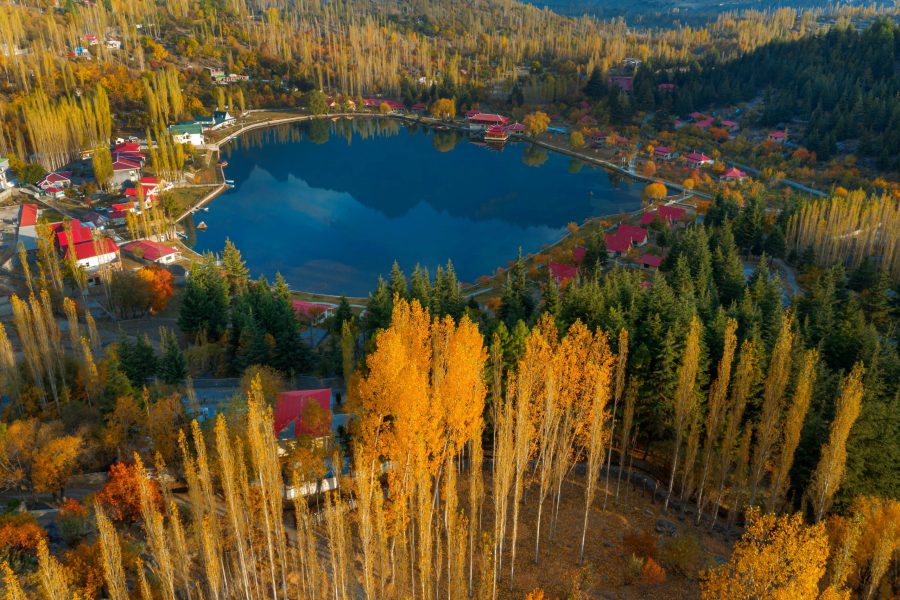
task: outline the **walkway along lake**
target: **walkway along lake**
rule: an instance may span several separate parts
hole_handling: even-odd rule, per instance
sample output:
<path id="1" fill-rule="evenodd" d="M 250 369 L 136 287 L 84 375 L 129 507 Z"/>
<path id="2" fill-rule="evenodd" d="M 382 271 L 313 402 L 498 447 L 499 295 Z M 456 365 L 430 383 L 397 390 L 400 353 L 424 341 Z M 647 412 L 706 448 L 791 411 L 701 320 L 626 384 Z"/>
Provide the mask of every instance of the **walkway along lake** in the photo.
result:
<path id="1" fill-rule="evenodd" d="M 416 262 L 431 269 L 452 260 L 460 280 L 471 282 L 513 259 L 519 247 L 527 254 L 561 238 L 569 221 L 580 223 L 587 218 L 637 209 L 642 185 L 579 161 L 527 143 L 508 143 L 500 150 L 471 142 L 464 134 L 405 124 L 387 118 L 308 121 L 247 132 L 223 146 L 221 156 L 229 162 L 224 174 L 235 185 L 194 216 L 195 222 L 205 221 L 209 229 L 196 233 L 195 250 L 219 252 L 229 237 L 241 251 L 253 276 L 282 273 L 292 288 L 328 294 L 366 295 L 375 285 L 378 275 L 387 276 L 395 258 L 409 275 Z"/>

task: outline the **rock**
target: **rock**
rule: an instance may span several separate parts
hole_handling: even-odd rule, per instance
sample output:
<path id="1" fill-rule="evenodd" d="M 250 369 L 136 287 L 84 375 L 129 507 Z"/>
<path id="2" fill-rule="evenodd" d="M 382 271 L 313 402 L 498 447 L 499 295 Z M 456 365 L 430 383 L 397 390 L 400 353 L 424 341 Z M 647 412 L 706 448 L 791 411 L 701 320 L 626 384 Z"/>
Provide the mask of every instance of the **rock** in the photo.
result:
<path id="1" fill-rule="evenodd" d="M 654 512 L 648 509 L 644 509 L 643 511 L 646 516 L 651 518 L 654 517 Z"/>
<path id="2" fill-rule="evenodd" d="M 664 534 L 670 537 L 676 536 L 678 532 L 678 528 L 676 524 L 670 521 L 663 519 L 657 519 L 655 526 L 657 533 Z"/>

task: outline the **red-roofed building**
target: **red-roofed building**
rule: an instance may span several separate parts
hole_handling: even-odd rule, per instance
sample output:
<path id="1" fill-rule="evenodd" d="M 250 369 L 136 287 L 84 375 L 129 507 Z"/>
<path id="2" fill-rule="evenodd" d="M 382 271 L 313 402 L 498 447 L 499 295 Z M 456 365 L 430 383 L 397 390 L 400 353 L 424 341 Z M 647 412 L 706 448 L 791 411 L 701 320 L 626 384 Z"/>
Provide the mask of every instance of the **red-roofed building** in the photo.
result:
<path id="1" fill-rule="evenodd" d="M 707 116 L 702 113 L 696 111 L 689 114 L 689 118 L 693 121 L 697 121 L 702 120 L 706 118 L 706 117 Z"/>
<path id="2" fill-rule="evenodd" d="M 470 109 L 464 113 L 465 119 L 469 119 L 474 116 L 480 114 L 480 111 L 477 109 Z"/>
<path id="3" fill-rule="evenodd" d="M 628 240 L 632 244 L 638 246 L 642 246 L 647 243 L 648 235 L 646 229 L 640 227 L 622 223 L 620 223 L 617 229 L 616 235 Z"/>
<path id="4" fill-rule="evenodd" d="M 65 255 L 67 261 L 74 254 L 75 261 L 77 265 L 89 270 L 98 268 L 102 265 L 111 263 L 117 261 L 119 257 L 118 252 L 118 248 L 114 242 L 108 238 L 98 238 L 100 239 L 75 244 L 67 247 Z"/>
<path id="5" fill-rule="evenodd" d="M 135 142 L 122 142 L 115 145 L 112 150 L 112 153 L 140 153 L 140 145 Z"/>
<path id="6" fill-rule="evenodd" d="M 508 140 L 509 134 L 506 127 L 498 125 L 493 125 L 486 128 L 484 132 L 484 137 L 485 141 L 504 142 Z"/>
<path id="7" fill-rule="evenodd" d="M 122 247 L 131 254 L 139 258 L 159 264 L 170 264 L 181 257 L 181 252 L 175 248 L 160 243 L 152 240 L 139 240 L 128 244 Z"/>
<path id="8" fill-rule="evenodd" d="M 364 107 L 372 108 L 379 110 L 382 104 L 386 104 L 390 108 L 391 112 L 398 112 L 404 110 L 405 106 L 400 102 L 388 99 L 370 98 L 366 98 L 364 101 Z"/>
<path id="9" fill-rule="evenodd" d="M 58 224 L 54 229 L 58 246 L 62 250 L 71 244 L 78 244 L 93 240 L 93 229 L 85 226 L 78 220 L 73 219 L 69 221 L 70 231 L 67 232 L 62 224 Z"/>
<path id="10" fill-rule="evenodd" d="M 667 205 L 663 205 L 658 207 L 657 211 L 660 217 L 661 218 L 671 224 L 684 219 L 686 215 L 686 210 L 681 207 Z"/>
<path id="11" fill-rule="evenodd" d="M 608 79 L 609 84 L 619 87 L 623 91 L 627 93 L 632 93 L 634 88 L 634 76 L 616 75 L 610 75 Z"/>
<path id="12" fill-rule="evenodd" d="M 335 307 L 329 304 L 310 302 L 298 300 L 294 300 L 292 303 L 293 308 L 298 317 L 308 319 L 314 323 L 318 323 L 326 319 L 334 314 Z"/>
<path id="13" fill-rule="evenodd" d="M 731 167 L 723 173 L 720 177 L 720 181 L 727 183 L 741 183 L 747 179 L 747 174 L 741 170 L 735 167 Z"/>
<path id="14" fill-rule="evenodd" d="M 650 254 L 645 254 L 639 257 L 638 261 L 644 268 L 653 270 L 657 270 L 661 265 L 663 261 L 662 257 L 656 255 Z"/>
<path id="15" fill-rule="evenodd" d="M 46 193 L 57 198 L 64 196 L 65 189 L 71 187 L 71 172 L 56 172 L 47 174 L 41 181 L 37 183 L 37 186 Z"/>
<path id="16" fill-rule="evenodd" d="M 278 437 L 292 439 L 302 436 L 321 438 L 329 436 L 331 432 L 331 388 L 324 389 L 302 390 L 283 392 L 279 394 L 274 413 L 273 424 L 274 433 Z"/>
<path id="17" fill-rule="evenodd" d="M 696 168 L 713 165 L 715 161 L 710 157 L 702 153 L 693 152 L 685 156 L 686 162 L 692 167 Z"/>
<path id="18" fill-rule="evenodd" d="M 112 183 L 116 186 L 120 186 L 126 182 L 131 181 L 136 181 L 140 178 L 141 172 L 141 164 L 124 158 L 119 158 L 112 163 L 113 173 L 111 179 Z"/>
<path id="19" fill-rule="evenodd" d="M 772 142 L 779 143 L 783 143 L 787 141 L 788 136 L 785 131 L 770 131 L 767 136 L 767 140 Z"/>
<path id="20" fill-rule="evenodd" d="M 526 129 L 523 123 L 516 122 L 508 126 L 507 130 L 512 133 L 523 133 Z"/>
<path id="21" fill-rule="evenodd" d="M 737 122 L 730 120 L 721 120 L 721 126 L 728 131 L 732 133 L 739 131 L 739 125 Z"/>
<path id="22" fill-rule="evenodd" d="M 562 285 L 576 278 L 578 273 L 578 267 L 573 265 L 566 265 L 554 262 L 550 262 L 548 266 L 552 276 L 558 285 Z"/>
<path id="23" fill-rule="evenodd" d="M 144 206 L 149 209 L 157 198 L 160 191 L 159 180 L 153 177 L 141 177 L 137 184 L 124 190 L 125 197 L 131 199 L 133 202 L 137 200 L 139 195 L 138 190 L 142 189 L 144 200 Z"/>
<path id="24" fill-rule="evenodd" d="M 706 118 L 695 122 L 694 125 L 701 129 L 708 129 L 714 124 L 714 120 L 711 116 Z"/>
<path id="25" fill-rule="evenodd" d="M 470 116 L 466 116 L 470 129 L 485 129 L 492 126 L 503 126 L 508 124 L 509 120 L 507 117 L 498 114 L 478 112 Z"/>
<path id="26" fill-rule="evenodd" d="M 665 146 L 659 146 L 654 149 L 654 158 L 665 160 L 670 160 L 674 159 L 677 155 L 673 148 Z"/>
<path id="27" fill-rule="evenodd" d="M 572 252 L 572 257 L 574 262 L 579 265 L 583 262 L 587 252 L 586 248 L 580 246 L 576 246 Z"/>
<path id="28" fill-rule="evenodd" d="M 37 250 L 37 236 L 36 227 L 38 216 L 38 205 L 26 203 L 21 205 L 19 217 L 17 246 L 20 242 L 27 252 L 32 252 Z"/>
<path id="29" fill-rule="evenodd" d="M 605 234 L 605 241 L 608 257 L 622 256 L 625 255 L 631 247 L 631 242 L 629 238 L 625 236 L 621 236 L 617 233 L 613 234 Z"/>

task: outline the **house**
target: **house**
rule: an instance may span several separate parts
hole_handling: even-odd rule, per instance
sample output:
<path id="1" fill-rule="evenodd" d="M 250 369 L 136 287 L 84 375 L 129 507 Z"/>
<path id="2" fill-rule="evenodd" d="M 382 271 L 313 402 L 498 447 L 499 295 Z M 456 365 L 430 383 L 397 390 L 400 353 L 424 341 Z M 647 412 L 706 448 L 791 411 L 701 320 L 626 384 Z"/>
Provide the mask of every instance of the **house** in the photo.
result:
<path id="1" fill-rule="evenodd" d="M 526 129 L 523 123 L 515 122 L 507 127 L 507 131 L 511 133 L 524 133 Z"/>
<path id="2" fill-rule="evenodd" d="M 226 127 L 231 125 L 236 122 L 236 118 L 230 114 L 227 110 L 223 111 L 215 111 L 213 114 L 214 124 L 214 128 L 222 127 Z"/>
<path id="3" fill-rule="evenodd" d="M 87 47 L 81 46 L 75 46 L 69 56 L 76 57 L 84 57 L 90 59 L 91 55 Z"/>
<path id="4" fill-rule="evenodd" d="M 604 237 L 608 256 L 611 258 L 618 256 L 624 256 L 631 247 L 631 243 L 630 239 L 624 236 L 620 236 L 617 232 L 613 234 L 606 234 Z"/>
<path id="5" fill-rule="evenodd" d="M 691 167 L 696 168 L 713 165 L 715 161 L 710 157 L 702 153 L 693 152 L 685 156 L 685 160 Z"/>
<path id="6" fill-rule="evenodd" d="M 741 170 L 735 167 L 731 167 L 723 173 L 720 177 L 720 181 L 727 183 L 740 183 L 744 182 L 747 178 L 747 174 Z"/>
<path id="7" fill-rule="evenodd" d="M 112 165 L 113 174 L 112 172 L 111 182 L 118 188 L 125 183 L 131 181 L 136 181 L 140 178 L 141 172 L 141 164 L 124 158 L 119 158 L 114 161 Z"/>
<path id="8" fill-rule="evenodd" d="M 136 163 L 143 167 L 146 161 L 146 155 L 141 152 L 140 144 L 133 142 L 123 142 L 116 143 L 111 150 L 111 156 L 113 161 L 121 159 Z"/>
<path id="9" fill-rule="evenodd" d="M 665 146 L 659 146 L 654 149 L 653 154 L 655 158 L 662 160 L 672 160 L 677 157 L 677 153 L 672 148 Z"/>
<path id="10" fill-rule="evenodd" d="M 573 265 L 566 265 L 555 262 L 550 262 L 548 266 L 551 275 L 554 279 L 557 285 L 562 285 L 576 278 L 578 274 L 578 267 Z"/>
<path id="11" fill-rule="evenodd" d="M 642 265 L 642 267 L 646 269 L 657 270 L 661 265 L 663 261 L 662 257 L 648 253 L 641 255 L 638 259 L 638 263 Z"/>
<path id="12" fill-rule="evenodd" d="M 734 121 L 730 120 L 723 120 L 720 124 L 722 128 L 726 129 L 729 133 L 736 133 L 740 128 L 738 123 Z"/>
<path id="13" fill-rule="evenodd" d="M 629 75 L 610 75 L 608 78 L 608 83 L 618 87 L 626 93 L 632 93 L 634 88 L 634 77 Z"/>
<path id="14" fill-rule="evenodd" d="M 695 122 L 703 120 L 707 118 L 704 114 L 696 111 L 691 113 L 688 116 L 691 121 Z"/>
<path id="15" fill-rule="evenodd" d="M 135 186 L 128 187 L 124 191 L 125 197 L 129 199 L 132 203 L 142 196 L 144 200 L 144 205 L 146 209 L 151 207 L 161 191 L 159 180 L 154 177 L 141 177 Z"/>
<path id="16" fill-rule="evenodd" d="M 385 104 L 389 107 L 390 111 L 395 113 L 403 111 L 405 107 L 402 103 L 394 100 L 375 98 L 364 98 L 364 107 L 376 110 L 380 110 L 381 105 Z"/>
<path id="17" fill-rule="evenodd" d="M 88 43 L 88 45 L 93 46 L 97 45 L 99 43 L 98 40 L 97 36 L 92 34 L 88 34 L 88 35 L 83 36 L 84 41 Z"/>
<path id="18" fill-rule="evenodd" d="M 65 257 L 66 260 L 74 259 L 77 265 L 88 270 L 94 270 L 104 265 L 116 262 L 119 259 L 118 248 L 114 242 L 108 238 L 102 237 L 95 240 L 87 241 L 71 245 L 66 248 Z"/>
<path id="19" fill-rule="evenodd" d="M 770 131 L 767 135 L 767 141 L 783 144 L 787 141 L 788 135 L 786 131 Z"/>
<path id="20" fill-rule="evenodd" d="M 53 229 L 56 235 L 56 241 L 58 246 L 61 250 L 65 250 L 70 244 L 77 244 L 93 241 L 93 228 L 86 226 L 76 219 L 71 219 L 68 223 L 68 231 L 63 223 L 54 224 Z"/>
<path id="21" fill-rule="evenodd" d="M 422 113 L 426 112 L 427 108 L 426 104 L 422 102 L 418 102 L 414 104 L 413 104 L 411 108 L 412 111 L 418 113 Z"/>
<path id="22" fill-rule="evenodd" d="M 18 224 L 18 236 L 17 245 L 22 244 L 27 252 L 37 251 L 37 235 L 36 228 L 38 216 L 38 205 L 25 203 L 21 205 Z"/>
<path id="23" fill-rule="evenodd" d="M 647 230 L 641 227 L 620 223 L 617 229 L 616 235 L 625 239 L 636 246 L 642 246 L 647 243 L 648 235 Z"/>
<path id="24" fill-rule="evenodd" d="M 132 255 L 141 259 L 159 264 L 170 264 L 181 258 L 181 252 L 176 248 L 171 247 L 149 239 L 134 241 L 122 247 Z"/>
<path id="25" fill-rule="evenodd" d="M 336 309 L 333 305 L 322 303 L 309 302 L 298 300 L 294 300 L 292 304 L 294 310 L 298 317 L 309 320 L 313 323 L 319 323 L 332 316 Z"/>
<path id="26" fill-rule="evenodd" d="M 714 120 L 712 117 L 708 117 L 694 122 L 694 125 L 699 128 L 704 130 L 708 129 L 713 126 Z"/>
<path id="27" fill-rule="evenodd" d="M 477 130 L 482 130 L 492 126 L 504 126 L 509 123 L 509 119 L 506 117 L 498 114 L 475 112 L 474 114 L 466 113 L 467 117 L 466 118 L 470 129 Z"/>
<path id="28" fill-rule="evenodd" d="M 122 41 L 113 39 L 108 39 L 105 43 L 107 49 L 118 50 L 122 48 Z"/>
<path id="29" fill-rule="evenodd" d="M 64 197 L 65 189 L 71 187 L 71 172 L 53 172 L 44 177 L 37 185 L 44 193 L 56 198 Z"/>
<path id="30" fill-rule="evenodd" d="M 577 247 L 573 248 L 572 255 L 572 259 L 577 265 L 581 265 L 587 253 L 587 249 L 578 245 Z"/>
<path id="31" fill-rule="evenodd" d="M 649 226 L 657 219 L 666 224 L 671 225 L 683 220 L 686 214 L 685 208 L 664 205 L 658 207 L 657 210 L 645 212 L 639 221 L 641 226 Z"/>
<path id="32" fill-rule="evenodd" d="M 190 144 L 195 147 L 204 145 L 205 141 L 203 133 L 203 129 L 201 125 L 196 123 L 183 123 L 179 124 L 168 126 L 168 132 L 176 143 L 183 144 Z"/>
<path id="33" fill-rule="evenodd" d="M 331 434 L 331 425 L 332 415 L 331 410 L 332 392 L 330 388 L 319 389 L 288 391 L 279 393 L 275 408 L 273 419 L 273 429 L 276 436 L 282 439 L 295 439 L 301 436 L 305 436 L 320 439 L 327 437 Z"/>

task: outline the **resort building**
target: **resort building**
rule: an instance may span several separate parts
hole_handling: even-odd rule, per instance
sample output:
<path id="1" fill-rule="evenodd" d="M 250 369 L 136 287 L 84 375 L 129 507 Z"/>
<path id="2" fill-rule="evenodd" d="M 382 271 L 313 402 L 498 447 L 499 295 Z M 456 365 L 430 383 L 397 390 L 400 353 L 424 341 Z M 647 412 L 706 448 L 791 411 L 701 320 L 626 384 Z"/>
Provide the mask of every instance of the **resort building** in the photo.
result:
<path id="1" fill-rule="evenodd" d="M 648 237 L 647 230 L 641 227 L 620 223 L 617 229 L 616 235 L 624 239 L 628 240 L 630 244 L 634 244 L 636 246 L 642 246 L 647 243 Z"/>
<path id="2" fill-rule="evenodd" d="M 466 113 L 466 118 L 469 128 L 473 130 L 483 130 L 493 126 L 506 126 L 510 120 L 506 117 L 498 114 L 475 112 L 470 111 Z"/>
<path id="3" fill-rule="evenodd" d="M 747 178 L 747 174 L 741 170 L 735 167 L 731 167 L 723 173 L 720 177 L 720 181 L 727 183 L 740 183 L 744 182 Z"/>
<path id="4" fill-rule="evenodd" d="M 606 234 L 604 237 L 608 257 L 612 258 L 625 255 L 631 247 L 631 242 L 627 237 L 618 235 L 618 233 Z"/>
<path id="5" fill-rule="evenodd" d="M 555 262 L 550 262 L 548 266 L 550 273 L 557 285 L 562 285 L 576 278 L 578 274 L 578 267 L 573 265 L 567 265 Z"/>
<path id="6" fill-rule="evenodd" d="M 332 415 L 331 410 L 332 392 L 330 388 L 289 391 L 279 393 L 276 403 L 273 420 L 274 433 L 279 439 L 294 440 L 303 436 L 320 443 L 330 436 Z"/>
<path id="7" fill-rule="evenodd" d="M 705 166 L 710 166 L 715 163 L 714 159 L 702 153 L 693 152 L 685 156 L 685 160 L 690 167 L 699 168 Z"/>
<path id="8" fill-rule="evenodd" d="M 504 142 L 508 140 L 509 134 L 506 127 L 496 125 L 490 126 L 485 129 L 484 136 L 485 141 L 500 142 Z"/>
<path id="9" fill-rule="evenodd" d="M 657 219 L 670 226 L 683 220 L 686 215 L 686 210 L 681 207 L 662 205 L 655 210 L 649 211 L 643 214 L 639 222 L 641 226 L 649 226 Z"/>
<path id="10" fill-rule="evenodd" d="M 140 196 L 143 196 L 145 208 L 150 208 L 157 199 L 159 194 L 164 190 L 160 184 L 158 179 L 154 177 L 141 177 L 134 186 L 129 187 L 124 190 L 125 197 L 130 200 L 132 204 L 139 199 Z"/>
<path id="11" fill-rule="evenodd" d="M 149 239 L 144 239 L 127 244 L 122 248 L 130 254 L 140 259 L 159 264 L 170 264 L 181 258 L 181 252 L 177 249 Z"/>
<path id="12" fill-rule="evenodd" d="M 661 265 L 663 261 L 663 258 L 659 256 L 651 254 L 644 254 L 638 258 L 638 262 L 643 268 L 651 270 L 657 270 Z"/>
<path id="13" fill-rule="evenodd" d="M 93 241 L 93 228 L 85 225 L 81 222 L 75 219 L 71 219 L 67 224 L 60 222 L 56 223 L 51 226 L 55 234 L 57 246 L 63 251 L 70 245 Z"/>
<path id="14" fill-rule="evenodd" d="M 654 149 L 653 154 L 654 158 L 667 161 L 672 160 L 677 157 L 677 153 L 672 148 L 665 146 L 659 146 Z"/>
<path id="15" fill-rule="evenodd" d="M 64 196 L 65 190 L 71 186 L 71 172 L 53 172 L 44 177 L 37 185 L 44 193 L 56 198 L 60 198 Z"/>
<path id="16" fill-rule="evenodd" d="M 114 242 L 106 237 L 67 246 L 64 259 L 68 260 L 74 257 L 75 262 L 78 266 L 90 271 L 98 269 L 100 266 L 113 263 L 119 260 L 118 248 Z"/>
<path id="17" fill-rule="evenodd" d="M 17 245 L 22 244 L 27 252 L 32 252 L 37 250 L 37 235 L 36 228 L 39 210 L 37 205 L 25 203 L 21 205 L 18 224 L 18 234 Z"/>
<path id="18" fill-rule="evenodd" d="M 205 139 L 203 133 L 203 126 L 197 123 L 183 123 L 169 126 L 168 131 L 175 143 L 184 144 L 189 144 L 195 147 L 205 145 Z"/>
<path id="19" fill-rule="evenodd" d="M 125 158 L 118 158 L 113 161 L 112 167 L 113 173 L 112 172 L 111 182 L 114 186 L 119 187 L 125 183 L 131 181 L 137 181 L 141 175 L 141 164 Z"/>
<path id="20" fill-rule="evenodd" d="M 785 143 L 788 139 L 788 135 L 786 131 L 770 131 L 767 135 L 767 141 L 773 142 L 781 144 Z"/>
<path id="21" fill-rule="evenodd" d="M 294 300 L 292 304 L 294 311 L 301 319 L 305 319 L 314 324 L 319 323 L 334 315 L 335 308 L 333 305 L 322 303 L 309 302 L 298 300 Z"/>

